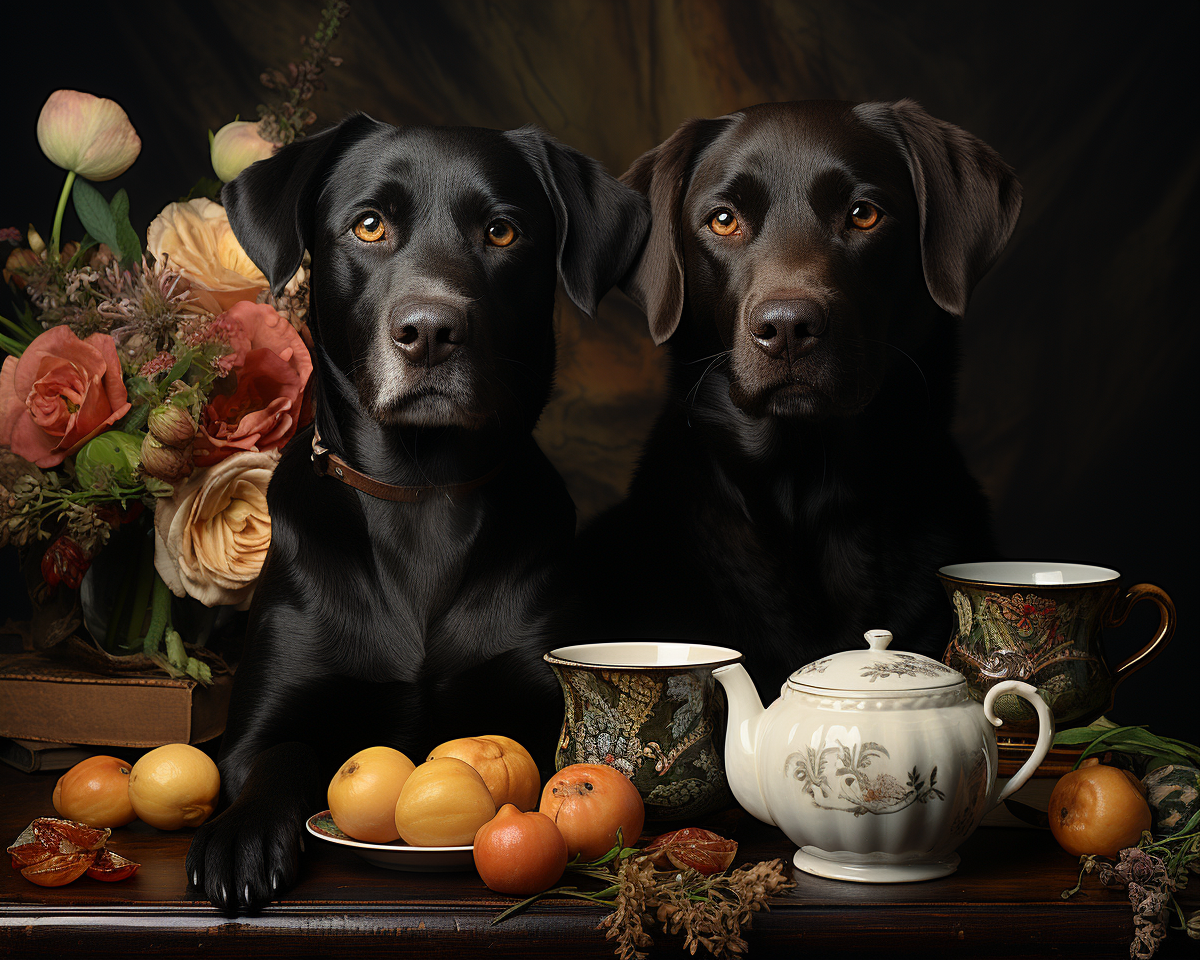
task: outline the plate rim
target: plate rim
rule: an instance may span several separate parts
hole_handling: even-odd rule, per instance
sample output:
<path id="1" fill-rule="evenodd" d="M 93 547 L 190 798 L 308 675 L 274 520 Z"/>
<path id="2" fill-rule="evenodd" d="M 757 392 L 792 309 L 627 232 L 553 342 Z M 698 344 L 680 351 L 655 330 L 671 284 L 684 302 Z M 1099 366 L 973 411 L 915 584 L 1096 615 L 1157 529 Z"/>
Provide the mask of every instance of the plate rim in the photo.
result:
<path id="1" fill-rule="evenodd" d="M 430 853 L 463 853 L 473 850 L 473 845 L 457 846 L 414 846 L 402 844 L 383 844 L 360 841 L 351 838 L 341 839 L 319 831 L 314 826 L 313 821 L 324 816 L 331 815 L 328 808 L 310 816 L 306 821 L 306 828 L 310 834 L 321 839 L 338 844 L 377 851 L 387 851 L 411 854 Z"/>

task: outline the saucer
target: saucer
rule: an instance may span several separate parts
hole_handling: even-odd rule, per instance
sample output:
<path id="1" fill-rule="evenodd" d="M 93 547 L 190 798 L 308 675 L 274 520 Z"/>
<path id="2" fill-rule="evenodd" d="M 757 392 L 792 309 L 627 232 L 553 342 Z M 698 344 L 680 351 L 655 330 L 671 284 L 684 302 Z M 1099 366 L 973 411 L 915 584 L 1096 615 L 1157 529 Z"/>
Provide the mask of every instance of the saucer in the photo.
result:
<path id="1" fill-rule="evenodd" d="M 306 823 L 307 831 L 314 836 L 333 843 L 348 847 L 370 864 L 387 869 L 420 872 L 474 870 L 473 846 L 437 846 L 423 847 L 400 844 L 383 844 L 358 841 L 349 837 L 335 825 L 328 809 L 309 817 Z"/>

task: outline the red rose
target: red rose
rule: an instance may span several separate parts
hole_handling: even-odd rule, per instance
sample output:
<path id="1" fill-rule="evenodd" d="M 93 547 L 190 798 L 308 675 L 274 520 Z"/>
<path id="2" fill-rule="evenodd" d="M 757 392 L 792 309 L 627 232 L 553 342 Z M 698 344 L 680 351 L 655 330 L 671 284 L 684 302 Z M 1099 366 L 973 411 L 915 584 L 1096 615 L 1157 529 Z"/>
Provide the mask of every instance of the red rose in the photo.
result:
<path id="1" fill-rule="evenodd" d="M 313 368 L 310 352 L 290 322 L 268 305 L 240 301 L 213 322 L 224 339 L 228 340 L 234 352 L 224 358 L 231 371 L 218 384 L 203 411 L 195 443 L 195 464 L 207 467 L 238 451 L 267 451 L 280 448 L 293 436 L 301 422 L 302 399 Z"/>
<path id="2" fill-rule="evenodd" d="M 19 358 L 7 357 L 0 372 L 0 443 L 9 446 L 16 454 L 42 468 L 54 467 L 121 418 L 130 407 L 113 338 L 98 332 L 81 341 L 67 326 L 56 326 L 38 336 Z"/>

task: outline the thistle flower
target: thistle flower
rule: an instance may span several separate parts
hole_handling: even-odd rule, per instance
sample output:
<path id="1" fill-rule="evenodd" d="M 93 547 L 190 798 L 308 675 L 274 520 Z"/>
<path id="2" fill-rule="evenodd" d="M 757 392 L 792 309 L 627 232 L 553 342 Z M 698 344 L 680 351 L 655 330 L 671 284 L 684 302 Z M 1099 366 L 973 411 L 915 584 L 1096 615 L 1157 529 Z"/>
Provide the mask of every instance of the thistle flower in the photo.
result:
<path id="1" fill-rule="evenodd" d="M 86 179 L 94 181 L 106 181 L 121 175 L 130 167 L 140 152 L 141 142 L 123 109 L 113 101 L 77 91 L 59 90 L 51 94 L 40 114 L 37 125 L 37 136 L 40 147 L 53 163 Z"/>

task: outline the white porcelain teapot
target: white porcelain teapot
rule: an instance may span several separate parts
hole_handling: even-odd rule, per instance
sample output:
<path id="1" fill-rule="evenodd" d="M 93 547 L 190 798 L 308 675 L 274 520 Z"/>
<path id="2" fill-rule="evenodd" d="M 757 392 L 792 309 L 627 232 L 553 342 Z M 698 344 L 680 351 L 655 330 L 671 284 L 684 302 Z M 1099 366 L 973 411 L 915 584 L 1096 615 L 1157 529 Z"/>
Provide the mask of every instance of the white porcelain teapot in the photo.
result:
<path id="1" fill-rule="evenodd" d="M 1024 784 L 1048 752 L 1055 732 L 1052 713 L 1031 684 L 1006 680 L 991 687 L 982 705 L 969 698 L 965 677 L 940 662 L 917 654 L 886 649 L 893 635 L 883 629 L 866 633 L 869 649 L 840 652 L 802 667 L 789 677 L 778 700 L 765 710 L 750 677 L 740 663 L 715 669 L 712 674 L 724 687 L 730 702 L 724 762 L 734 798 L 751 814 L 782 829 L 799 848 L 793 861 L 799 869 L 824 877 L 869 882 L 897 882 L 929 879 L 953 873 L 960 861 L 955 849 L 973 832 L 986 812 Z M 995 698 L 1010 693 L 1026 699 L 1037 709 L 1040 730 L 1033 754 L 1001 792 L 994 796 L 997 766 Z"/>

